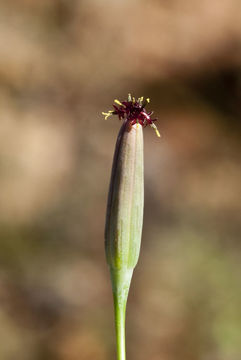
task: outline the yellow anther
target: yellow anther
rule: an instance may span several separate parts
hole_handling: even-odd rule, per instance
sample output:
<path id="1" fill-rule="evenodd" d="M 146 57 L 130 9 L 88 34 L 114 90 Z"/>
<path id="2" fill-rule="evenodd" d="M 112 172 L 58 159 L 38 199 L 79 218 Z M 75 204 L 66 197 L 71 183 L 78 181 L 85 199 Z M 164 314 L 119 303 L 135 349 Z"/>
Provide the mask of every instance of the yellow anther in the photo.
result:
<path id="1" fill-rule="evenodd" d="M 158 129 L 155 129 L 156 135 L 159 137 L 161 137 L 160 133 L 159 133 Z"/>
<path id="2" fill-rule="evenodd" d="M 144 98 L 143 95 L 140 99 L 140 102 L 143 102 Z"/>
<path id="3" fill-rule="evenodd" d="M 124 105 L 117 99 L 115 99 L 114 102 L 119 105 L 122 106 Z"/>
<path id="4" fill-rule="evenodd" d="M 130 92 L 128 95 L 128 102 L 132 101 L 132 98 Z"/>
<path id="5" fill-rule="evenodd" d="M 133 97 L 132 102 L 135 103 L 135 97 Z"/>
<path id="6" fill-rule="evenodd" d="M 148 98 L 146 99 L 147 103 L 150 103 L 150 98 Z"/>
<path id="7" fill-rule="evenodd" d="M 157 136 L 160 137 L 161 137 L 161 136 L 155 124 L 151 124 L 150 126 L 155 130 Z"/>
<path id="8" fill-rule="evenodd" d="M 113 112 L 113 111 L 110 110 L 108 113 L 104 112 L 102 112 L 102 115 L 105 115 L 105 120 L 107 120 L 109 116 L 111 116 Z"/>

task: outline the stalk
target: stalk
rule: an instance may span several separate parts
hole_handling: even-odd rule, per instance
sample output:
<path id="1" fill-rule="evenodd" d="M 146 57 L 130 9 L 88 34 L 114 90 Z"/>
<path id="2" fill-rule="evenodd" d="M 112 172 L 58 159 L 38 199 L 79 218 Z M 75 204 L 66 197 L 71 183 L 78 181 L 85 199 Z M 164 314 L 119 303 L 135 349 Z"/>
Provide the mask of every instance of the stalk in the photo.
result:
<path id="1" fill-rule="evenodd" d="M 112 271 L 111 273 L 113 293 L 114 303 L 115 324 L 116 336 L 117 356 L 117 360 L 126 360 L 125 332 L 125 327 L 126 307 L 129 289 L 132 275 L 133 271 L 131 270 L 127 271 Z"/>

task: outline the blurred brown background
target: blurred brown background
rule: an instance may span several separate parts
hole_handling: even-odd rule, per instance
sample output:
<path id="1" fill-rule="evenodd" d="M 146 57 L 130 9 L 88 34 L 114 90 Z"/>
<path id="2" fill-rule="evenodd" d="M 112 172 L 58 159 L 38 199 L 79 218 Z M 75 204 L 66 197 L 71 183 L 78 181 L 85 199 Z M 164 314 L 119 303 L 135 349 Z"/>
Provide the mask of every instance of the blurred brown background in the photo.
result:
<path id="1" fill-rule="evenodd" d="M 204 1 L 190 0 L 111 1 L 103 0 L 0 0 L 0 360 L 106 360 L 115 358 L 115 347 L 112 299 L 109 276 L 104 256 L 103 235 L 106 201 L 114 146 L 120 123 L 115 117 L 104 122 L 101 112 L 110 109 L 114 98 L 125 99 L 128 93 L 151 98 L 150 107 L 159 119 L 157 124 L 162 135 L 161 141 L 150 128 L 145 128 L 145 213 L 141 256 L 133 278 L 127 313 L 127 351 L 129 360 L 239 360 L 241 356 L 241 264 L 240 260 L 241 168 L 240 122 L 241 108 L 241 0 Z"/>

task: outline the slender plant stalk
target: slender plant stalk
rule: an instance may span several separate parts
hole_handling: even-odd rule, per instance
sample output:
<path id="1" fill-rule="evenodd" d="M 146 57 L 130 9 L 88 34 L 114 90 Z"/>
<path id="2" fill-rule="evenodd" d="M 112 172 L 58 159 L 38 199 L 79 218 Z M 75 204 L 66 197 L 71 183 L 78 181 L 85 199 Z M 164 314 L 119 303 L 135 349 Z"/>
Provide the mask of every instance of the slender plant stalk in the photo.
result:
<path id="1" fill-rule="evenodd" d="M 114 295 L 115 318 L 116 337 L 117 353 L 117 359 L 120 360 L 124 360 L 126 359 L 125 340 L 125 321 L 126 303 L 120 304 L 118 303 L 119 301 L 116 295 L 115 297 Z"/>
<path id="2" fill-rule="evenodd" d="M 142 127 L 149 124 L 156 132 L 159 137 L 159 133 L 154 123 L 155 119 L 151 119 L 151 114 L 145 110 L 145 106 L 149 99 L 143 103 L 143 98 L 139 98 L 137 101 L 129 95 L 127 101 L 122 102 L 115 100 L 119 108 L 114 104 L 114 110 L 104 114 L 106 118 L 114 114 L 125 120 L 120 130 L 117 140 L 114 158 L 113 162 L 106 217 L 105 240 L 106 259 L 110 270 L 114 303 L 117 355 L 117 360 L 126 360 L 125 341 L 125 317 L 127 300 L 133 271 L 137 263 L 139 256 L 141 240 L 143 216 L 144 196 L 143 155 L 143 134 Z"/>
<path id="3" fill-rule="evenodd" d="M 126 307 L 129 289 L 132 275 L 133 271 L 131 270 L 121 271 L 112 272 L 112 285 L 114 283 L 113 290 L 115 321 L 116 336 L 117 352 L 117 360 L 126 360 L 125 339 L 125 325 Z"/>

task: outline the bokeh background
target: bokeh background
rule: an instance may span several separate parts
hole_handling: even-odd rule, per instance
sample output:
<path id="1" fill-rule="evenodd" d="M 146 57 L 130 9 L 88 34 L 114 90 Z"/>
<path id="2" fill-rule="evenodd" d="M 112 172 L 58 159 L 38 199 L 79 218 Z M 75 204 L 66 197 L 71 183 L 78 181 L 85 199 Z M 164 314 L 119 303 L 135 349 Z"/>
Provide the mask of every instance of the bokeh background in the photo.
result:
<path id="1" fill-rule="evenodd" d="M 0 360 L 106 360 L 115 358 L 115 346 L 112 299 L 108 269 L 105 262 L 103 239 L 106 203 L 114 145 L 120 124 L 116 117 L 104 122 L 101 112 L 110 109 L 114 98 L 125 99 L 128 93 L 151 98 L 150 109 L 154 110 L 162 136 L 159 140 L 151 128 L 145 128 L 145 213 L 141 256 L 135 272 L 129 298 L 127 316 L 127 346 L 128 360 L 239 360 L 241 356 L 241 263 L 240 259 L 241 211 L 241 144 L 241 4 L 240 0 L 158 0 L 114 0 L 0 0 Z"/>

